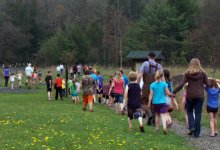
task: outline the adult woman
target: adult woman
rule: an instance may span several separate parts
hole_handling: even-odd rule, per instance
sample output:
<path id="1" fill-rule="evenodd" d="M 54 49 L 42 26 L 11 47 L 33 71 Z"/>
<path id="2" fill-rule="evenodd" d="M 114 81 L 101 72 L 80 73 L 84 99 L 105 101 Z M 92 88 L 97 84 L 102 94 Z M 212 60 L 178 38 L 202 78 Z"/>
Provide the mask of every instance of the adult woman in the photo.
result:
<path id="1" fill-rule="evenodd" d="M 174 90 L 174 94 L 181 90 L 186 83 L 188 83 L 188 87 L 186 93 L 186 99 L 187 103 L 186 105 L 187 113 L 189 121 L 189 135 L 194 135 L 194 137 L 199 137 L 201 128 L 201 120 L 202 108 L 204 100 L 204 84 L 209 87 L 210 85 L 209 81 L 206 74 L 204 70 L 201 66 L 199 59 L 195 58 L 193 58 L 190 63 L 189 66 L 189 67 L 185 73 L 184 77 L 180 85 Z M 195 116 L 194 118 L 193 112 L 195 112 Z"/>
<path id="2" fill-rule="evenodd" d="M 4 70 L 4 74 L 5 82 L 5 87 L 8 87 L 8 83 L 10 75 L 10 70 L 8 66 L 6 66 Z"/>

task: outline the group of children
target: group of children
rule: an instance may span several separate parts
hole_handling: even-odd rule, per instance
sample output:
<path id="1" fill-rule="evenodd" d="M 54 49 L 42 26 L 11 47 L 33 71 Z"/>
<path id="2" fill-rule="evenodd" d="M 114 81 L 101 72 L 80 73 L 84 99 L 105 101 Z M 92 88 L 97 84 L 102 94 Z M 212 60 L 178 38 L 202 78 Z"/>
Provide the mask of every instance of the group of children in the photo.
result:
<path id="1" fill-rule="evenodd" d="M 105 101 L 110 97 L 114 98 L 115 108 L 117 113 L 123 110 L 125 106 L 127 107 L 129 128 L 132 129 L 132 123 L 131 121 L 133 118 L 138 119 L 140 126 L 140 132 L 144 132 L 143 124 L 142 120 L 141 101 L 140 94 L 141 96 L 141 90 L 140 85 L 136 82 L 137 78 L 137 74 L 134 72 L 130 72 L 128 76 L 130 83 L 126 86 L 124 86 L 124 81 L 120 72 L 116 72 L 115 78 L 107 81 L 107 84 L 103 86 L 103 97 Z M 150 85 L 150 91 L 148 107 L 150 107 L 153 105 L 156 116 L 155 119 L 156 130 L 159 130 L 160 119 L 161 117 L 163 129 L 164 134 L 167 134 L 167 128 L 171 127 L 172 121 L 170 113 L 174 110 L 174 106 L 179 109 L 177 102 L 173 93 L 173 90 L 170 78 L 170 74 L 169 70 L 157 70 L 155 77 L 156 81 Z M 205 88 L 207 95 L 207 111 L 210 117 L 211 137 L 214 137 L 218 135 L 217 126 L 217 122 L 218 102 L 219 98 L 220 90 L 218 83 L 220 83 L 220 80 L 214 79 L 209 79 L 211 86 Z M 186 102 L 187 104 L 186 95 L 186 91 L 184 91 L 183 98 L 181 104 L 184 112 L 186 112 Z M 189 127 L 187 114 L 185 115 L 186 119 L 186 124 L 187 128 Z M 186 90 L 188 85 L 186 84 L 184 89 Z M 113 90 L 114 96 L 111 95 Z"/>

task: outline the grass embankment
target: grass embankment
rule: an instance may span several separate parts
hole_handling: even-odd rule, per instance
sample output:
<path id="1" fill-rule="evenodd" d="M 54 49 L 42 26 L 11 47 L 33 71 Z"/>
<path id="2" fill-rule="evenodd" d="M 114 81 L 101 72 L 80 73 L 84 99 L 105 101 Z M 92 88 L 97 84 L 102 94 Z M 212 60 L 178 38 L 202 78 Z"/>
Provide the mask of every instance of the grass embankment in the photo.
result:
<path id="1" fill-rule="evenodd" d="M 92 113 L 82 111 L 82 104 L 72 104 L 70 98 L 65 98 L 64 102 L 59 101 L 48 102 L 44 86 L 41 86 L 38 93 L 14 94 L 0 94 L 0 149 L 5 150 L 15 149 L 18 150 L 32 149 L 58 150 L 64 149 L 68 150 L 75 149 L 81 149 L 83 150 L 88 149 L 92 150 L 94 149 L 109 150 L 113 149 L 136 150 L 144 149 L 182 150 L 191 149 L 183 138 L 178 136 L 171 132 L 166 136 L 162 134 L 162 131 L 158 132 L 155 132 L 153 127 L 145 127 L 146 134 L 140 133 L 137 121 L 134 124 L 134 129 L 131 131 L 128 130 L 127 120 L 127 116 L 116 115 L 114 111 L 101 104 L 95 104 L 94 112 Z"/>

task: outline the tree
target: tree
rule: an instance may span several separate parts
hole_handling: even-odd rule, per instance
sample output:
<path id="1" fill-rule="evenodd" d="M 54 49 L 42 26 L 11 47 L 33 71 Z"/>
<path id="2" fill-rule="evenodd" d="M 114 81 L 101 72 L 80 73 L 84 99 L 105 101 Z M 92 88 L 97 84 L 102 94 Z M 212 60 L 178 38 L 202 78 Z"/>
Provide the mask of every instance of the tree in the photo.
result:
<path id="1" fill-rule="evenodd" d="M 200 24 L 199 28 L 193 31 L 190 35 L 190 36 L 189 40 L 192 41 L 193 56 L 195 57 L 199 57 L 203 63 L 208 64 L 213 67 L 215 73 L 215 71 L 216 67 L 220 64 L 220 60 L 219 59 L 220 55 L 219 51 L 220 51 L 220 12 L 220 4 L 219 0 L 206 0 L 200 16 Z"/>

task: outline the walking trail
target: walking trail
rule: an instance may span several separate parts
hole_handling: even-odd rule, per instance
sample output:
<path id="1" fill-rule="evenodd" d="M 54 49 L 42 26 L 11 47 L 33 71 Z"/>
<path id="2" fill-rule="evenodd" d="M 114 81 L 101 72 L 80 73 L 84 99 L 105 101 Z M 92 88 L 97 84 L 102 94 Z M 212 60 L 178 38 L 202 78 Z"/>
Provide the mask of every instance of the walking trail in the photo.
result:
<path id="1" fill-rule="evenodd" d="M 202 127 L 201 130 L 201 134 L 200 138 L 194 138 L 188 135 L 187 134 L 188 130 L 185 125 L 175 120 L 174 122 L 173 120 L 173 126 L 172 124 L 171 130 L 175 132 L 178 135 L 185 137 L 186 139 L 189 143 L 191 145 L 194 147 L 198 148 L 200 150 L 220 150 L 220 138 L 219 134 L 217 137 L 210 137 L 210 129 L 206 127 Z"/>
<path id="2" fill-rule="evenodd" d="M 199 150 L 220 150 L 220 135 L 219 135 L 215 137 L 210 137 L 210 129 L 207 127 L 202 127 L 201 130 L 201 134 L 199 138 L 194 138 L 188 135 L 187 136 L 188 130 L 184 124 L 180 122 L 176 121 L 178 120 L 173 119 L 173 124 L 170 130 L 176 133 L 176 134 L 185 138 L 189 144 Z M 115 109 L 114 106 L 112 106 L 108 108 Z M 145 121 L 146 123 L 146 120 Z"/>

